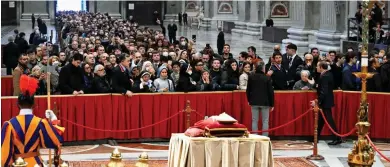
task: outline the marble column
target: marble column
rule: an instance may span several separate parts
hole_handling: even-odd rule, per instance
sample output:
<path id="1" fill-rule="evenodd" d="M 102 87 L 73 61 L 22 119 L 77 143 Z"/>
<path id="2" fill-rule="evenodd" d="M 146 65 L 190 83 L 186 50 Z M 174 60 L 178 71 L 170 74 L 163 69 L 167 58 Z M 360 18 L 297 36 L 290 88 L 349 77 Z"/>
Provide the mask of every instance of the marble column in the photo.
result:
<path id="1" fill-rule="evenodd" d="M 246 23 L 246 30 L 243 31 L 243 36 L 246 36 L 255 40 L 261 39 L 262 37 L 262 29 L 263 23 L 262 25 L 259 21 L 259 4 L 261 4 L 264 2 L 256 1 L 251 0 L 249 6 L 246 6 L 250 9 L 249 11 L 250 15 L 249 22 Z M 248 12 L 247 9 L 246 11 Z"/>
<path id="2" fill-rule="evenodd" d="M 96 7 L 95 8 L 96 2 L 97 1 L 88 0 L 88 5 L 89 3 L 88 10 L 89 12 L 96 13 L 95 9 Z"/>
<path id="3" fill-rule="evenodd" d="M 37 19 L 38 15 L 39 16 L 43 19 L 48 19 L 50 18 L 49 11 L 49 1 L 20 1 L 22 4 L 22 10 L 21 19 L 29 19 L 30 21 L 32 13 L 34 13 Z"/>
<path id="4" fill-rule="evenodd" d="M 55 21 L 55 11 L 56 13 L 55 9 L 55 5 L 54 1 L 49 1 L 48 4 L 49 14 L 50 22 L 53 24 Z"/>
<path id="5" fill-rule="evenodd" d="M 287 30 L 288 34 L 288 39 L 284 39 L 282 42 L 283 44 L 282 48 L 289 42 L 293 43 L 293 44 L 297 45 L 298 48 L 297 53 L 304 53 L 308 51 L 309 49 L 309 34 L 311 33 L 310 26 L 310 16 L 309 14 L 311 9 L 308 1 L 290 1 L 290 9 L 293 9 L 290 12 L 292 22 L 292 26 Z M 283 49 L 282 49 L 282 53 L 285 50 Z"/>
<path id="6" fill-rule="evenodd" d="M 233 10 L 238 12 L 237 15 L 237 21 L 234 21 L 235 27 L 235 28 L 230 31 L 232 31 L 232 35 L 238 37 L 242 37 L 244 31 L 248 30 L 247 29 L 246 20 L 245 22 L 246 16 L 246 2 L 244 1 L 233 1 L 233 4 L 236 4 L 236 8 Z"/>
<path id="7" fill-rule="evenodd" d="M 183 2 L 179 1 L 167 1 L 167 10 L 165 16 L 165 20 L 172 20 L 172 19 L 176 22 L 178 22 L 178 13 L 180 12 L 184 13 L 182 12 L 184 11 L 182 6 L 183 4 Z"/>
<path id="8" fill-rule="evenodd" d="M 346 15 L 346 11 L 342 10 L 345 6 L 344 2 L 338 1 L 340 2 L 330 1 L 321 1 L 321 13 L 320 26 L 319 31 L 314 34 L 317 39 L 315 44 L 310 44 L 309 46 L 310 48 L 315 47 L 321 51 L 326 52 L 333 50 L 334 51 L 340 51 L 341 40 L 340 40 L 343 34 L 344 28 L 345 30 L 344 22 Z"/>

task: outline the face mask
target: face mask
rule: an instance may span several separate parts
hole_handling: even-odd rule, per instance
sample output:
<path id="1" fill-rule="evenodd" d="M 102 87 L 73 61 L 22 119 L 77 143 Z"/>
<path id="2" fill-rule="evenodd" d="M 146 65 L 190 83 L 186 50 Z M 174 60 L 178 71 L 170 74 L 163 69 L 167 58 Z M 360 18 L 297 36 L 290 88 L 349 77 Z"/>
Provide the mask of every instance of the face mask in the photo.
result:
<path id="1" fill-rule="evenodd" d="M 184 41 L 180 43 L 182 44 L 180 45 L 185 46 L 186 44 L 186 42 Z"/>
<path id="2" fill-rule="evenodd" d="M 383 58 L 379 58 L 379 63 L 382 64 L 383 62 Z"/>
<path id="3" fill-rule="evenodd" d="M 168 57 L 168 52 L 163 52 L 163 56 Z"/>
<path id="4" fill-rule="evenodd" d="M 187 71 L 187 72 L 190 76 L 192 73 L 192 69 L 191 71 Z"/>
<path id="5" fill-rule="evenodd" d="M 54 66 L 59 64 L 59 62 L 57 61 L 55 61 L 52 63 Z"/>

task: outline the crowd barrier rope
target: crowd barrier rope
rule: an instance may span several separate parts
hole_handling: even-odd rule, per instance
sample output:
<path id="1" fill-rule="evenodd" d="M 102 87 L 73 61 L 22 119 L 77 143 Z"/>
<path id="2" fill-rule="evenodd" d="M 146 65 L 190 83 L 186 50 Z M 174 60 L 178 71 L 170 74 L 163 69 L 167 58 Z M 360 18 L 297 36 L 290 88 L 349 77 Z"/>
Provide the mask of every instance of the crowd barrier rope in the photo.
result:
<path id="1" fill-rule="evenodd" d="M 373 143 L 368 135 L 365 136 L 374 150 L 384 159 L 388 162 L 390 162 L 390 159 L 387 157 L 381 152 L 380 151 Z"/>
<path id="2" fill-rule="evenodd" d="M 348 133 L 342 134 L 337 133 L 333 128 L 332 130 L 332 128 L 328 122 L 322 110 L 320 110 L 321 116 L 322 116 L 325 123 L 333 134 L 337 136 L 342 138 L 345 137 L 349 136 L 357 130 L 356 127 L 354 128 L 350 131 Z"/>
<path id="3" fill-rule="evenodd" d="M 64 121 L 79 127 L 86 129 L 97 131 L 105 132 L 120 133 L 131 132 L 140 130 L 152 127 L 159 124 L 169 120 L 183 113 L 184 112 L 179 112 L 165 119 L 160 121 L 143 127 L 131 129 L 123 130 L 111 130 L 101 129 L 90 127 L 80 124 L 73 122 L 64 118 L 59 117 L 61 121 Z"/>
<path id="4" fill-rule="evenodd" d="M 294 119 L 286 123 L 270 129 L 257 131 L 251 131 L 251 133 L 257 133 L 268 132 L 276 130 L 284 127 L 295 122 L 296 121 L 300 119 L 304 116 L 308 114 L 309 112 L 313 110 L 314 109 L 308 109 L 306 112 Z"/>

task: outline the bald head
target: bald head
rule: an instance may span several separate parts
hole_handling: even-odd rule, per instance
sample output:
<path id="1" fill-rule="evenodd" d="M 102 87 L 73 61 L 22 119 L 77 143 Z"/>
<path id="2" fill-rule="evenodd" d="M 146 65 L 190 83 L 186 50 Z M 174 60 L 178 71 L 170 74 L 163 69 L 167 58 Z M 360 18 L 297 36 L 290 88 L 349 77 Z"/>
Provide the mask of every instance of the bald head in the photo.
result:
<path id="1" fill-rule="evenodd" d="M 280 45 L 275 45 L 274 48 L 274 50 L 276 50 L 280 51 Z"/>

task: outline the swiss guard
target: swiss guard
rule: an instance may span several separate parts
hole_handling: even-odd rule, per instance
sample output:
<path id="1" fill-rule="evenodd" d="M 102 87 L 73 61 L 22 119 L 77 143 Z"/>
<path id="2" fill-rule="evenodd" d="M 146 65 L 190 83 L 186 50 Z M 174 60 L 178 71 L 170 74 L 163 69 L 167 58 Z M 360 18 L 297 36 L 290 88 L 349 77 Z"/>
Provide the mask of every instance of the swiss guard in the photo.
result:
<path id="1" fill-rule="evenodd" d="M 18 97 L 18 105 L 20 109 L 19 115 L 5 122 L 1 130 L 1 167 L 10 167 L 14 161 L 19 158 L 23 158 L 26 163 L 27 161 L 27 167 L 34 167 L 36 164 L 43 167 L 43 161 L 39 153 L 39 148 L 51 148 L 57 150 L 59 149 L 63 140 L 62 135 L 65 129 L 62 127 L 58 126 L 59 122 L 52 110 L 46 110 L 45 114 L 47 119 L 44 119 L 34 116 L 32 109 L 34 105 L 34 95 L 38 86 L 38 80 L 37 80 L 26 75 L 22 75 L 20 79 L 20 87 L 21 93 Z"/>

